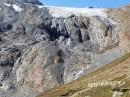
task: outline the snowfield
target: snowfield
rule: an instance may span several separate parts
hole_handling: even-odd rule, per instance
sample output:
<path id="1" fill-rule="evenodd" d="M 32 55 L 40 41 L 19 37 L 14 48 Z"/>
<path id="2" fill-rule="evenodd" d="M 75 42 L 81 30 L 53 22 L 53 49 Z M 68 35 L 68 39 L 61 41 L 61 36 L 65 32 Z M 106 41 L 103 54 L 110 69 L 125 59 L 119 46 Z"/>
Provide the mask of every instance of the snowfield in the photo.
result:
<path id="1" fill-rule="evenodd" d="M 48 7 L 50 12 L 52 15 L 52 16 L 57 17 L 66 17 L 70 16 L 74 14 L 77 16 L 81 16 L 79 15 L 86 16 L 101 16 L 105 17 L 108 15 L 105 13 L 105 9 L 93 8 L 74 8 L 60 7 Z"/>
<path id="2" fill-rule="evenodd" d="M 50 13 L 53 17 L 66 17 L 70 16 L 74 14 L 74 15 L 78 16 L 82 15 L 83 16 L 98 16 L 107 17 L 107 14 L 105 12 L 106 9 L 102 8 L 86 8 L 88 7 L 84 8 L 78 8 L 64 7 L 49 6 L 37 6 L 40 8 L 48 8 Z"/>
<path id="3" fill-rule="evenodd" d="M 116 22 L 109 18 L 108 17 L 107 13 L 104 11 L 108 10 L 104 8 L 89 8 L 87 7 L 83 8 L 79 8 L 67 7 L 63 7 L 51 6 L 39 5 L 35 5 L 39 8 L 47 8 L 48 9 L 50 14 L 54 17 L 61 17 L 65 18 L 69 17 L 73 15 L 78 16 L 89 16 L 87 17 L 96 16 L 100 16 L 106 18 L 110 21 L 111 21 L 112 24 L 116 24 Z M 16 11 L 17 12 L 21 12 L 23 9 L 18 6 L 14 4 L 12 5 L 13 7 Z M 9 6 L 11 6 L 11 4 L 4 3 L 4 5 Z"/>
<path id="4" fill-rule="evenodd" d="M 50 6 L 47 6 L 35 5 L 39 7 L 37 8 L 47 8 L 48 9 L 50 14 L 54 17 L 66 17 L 64 18 L 71 16 L 72 15 L 81 16 L 79 15 L 84 16 L 98 16 L 107 17 L 107 14 L 105 12 L 106 9 L 102 8 L 87 8 L 89 7 L 83 8 L 79 8 L 65 7 Z M 12 5 L 14 9 L 18 12 L 22 11 L 23 9 L 18 6 L 14 4 Z M 4 3 L 4 5 L 9 6 L 11 6 L 11 4 Z"/>

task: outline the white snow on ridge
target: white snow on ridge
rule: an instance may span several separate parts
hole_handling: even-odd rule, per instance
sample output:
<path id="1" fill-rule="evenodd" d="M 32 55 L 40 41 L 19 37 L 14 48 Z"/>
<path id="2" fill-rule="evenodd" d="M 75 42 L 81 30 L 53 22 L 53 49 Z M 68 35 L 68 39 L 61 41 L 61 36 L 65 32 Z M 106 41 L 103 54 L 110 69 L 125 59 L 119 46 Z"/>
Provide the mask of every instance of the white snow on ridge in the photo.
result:
<path id="1" fill-rule="evenodd" d="M 63 7 L 51 6 L 39 5 L 35 5 L 39 8 L 47 8 L 48 9 L 50 14 L 54 17 L 61 17 L 66 18 L 72 15 L 81 16 L 85 16 L 89 17 L 94 16 L 100 16 L 108 19 L 112 24 L 116 24 L 116 22 L 109 18 L 106 12 L 104 12 L 108 9 L 102 8 L 87 8 L 89 7 L 83 8 L 79 8 L 67 7 Z M 14 4 L 12 5 L 14 9 L 18 12 L 22 11 L 23 9 L 18 6 Z M 11 6 L 11 4 L 3 3 L 7 6 Z"/>
<path id="2" fill-rule="evenodd" d="M 57 17 L 67 17 L 73 15 L 71 14 L 75 14 L 77 16 L 81 16 L 79 15 L 86 16 L 101 16 L 106 17 L 107 15 L 104 11 L 104 9 L 100 9 L 96 8 L 93 9 L 89 8 L 65 8 L 61 7 L 63 8 L 57 8 L 59 7 L 56 8 L 50 7 L 49 10 L 52 15 L 52 16 Z"/>
<path id="3" fill-rule="evenodd" d="M 47 8 L 48 9 L 50 14 L 54 17 L 64 17 L 64 18 L 68 17 L 72 15 L 81 16 L 89 16 L 87 17 L 96 16 L 100 16 L 108 19 L 111 23 L 116 25 L 118 23 L 108 17 L 108 14 L 104 11 L 108 11 L 107 10 L 106 8 L 87 8 L 89 7 L 84 8 L 80 8 L 66 7 L 62 7 L 52 6 L 48 6 L 36 5 L 40 8 Z"/>
<path id="4" fill-rule="evenodd" d="M 18 12 L 22 11 L 22 8 L 18 7 L 20 6 L 14 5 L 13 4 L 13 8 Z"/>
<path id="5" fill-rule="evenodd" d="M 9 6 L 11 6 L 11 4 L 4 3 L 4 5 Z"/>
<path id="6" fill-rule="evenodd" d="M 105 12 L 106 9 L 100 8 L 78 8 L 64 7 L 49 6 L 37 6 L 40 8 L 48 8 L 51 15 L 55 17 L 67 17 L 72 15 L 73 14 L 77 15 L 75 16 L 81 16 L 79 15 L 86 16 L 100 16 L 107 17 L 107 14 Z"/>
<path id="7" fill-rule="evenodd" d="M 40 8 L 47 8 L 48 9 L 50 14 L 54 17 L 65 17 L 65 18 L 70 16 L 74 14 L 74 15 L 78 16 L 82 15 L 80 16 L 98 16 L 107 17 L 107 14 L 105 12 L 106 9 L 100 8 L 86 8 L 88 7 L 84 8 L 79 8 L 65 7 L 50 6 L 36 5 L 37 6 Z M 14 9 L 18 12 L 22 11 L 23 9 L 18 6 L 14 4 L 12 5 Z M 11 6 L 11 4 L 3 3 L 7 6 Z"/>
<path id="8" fill-rule="evenodd" d="M 15 9 L 15 11 L 19 12 L 23 10 L 23 9 L 18 6 L 14 4 L 12 5 L 14 9 Z M 4 5 L 5 5 L 10 7 L 11 5 L 11 4 L 4 3 Z"/>

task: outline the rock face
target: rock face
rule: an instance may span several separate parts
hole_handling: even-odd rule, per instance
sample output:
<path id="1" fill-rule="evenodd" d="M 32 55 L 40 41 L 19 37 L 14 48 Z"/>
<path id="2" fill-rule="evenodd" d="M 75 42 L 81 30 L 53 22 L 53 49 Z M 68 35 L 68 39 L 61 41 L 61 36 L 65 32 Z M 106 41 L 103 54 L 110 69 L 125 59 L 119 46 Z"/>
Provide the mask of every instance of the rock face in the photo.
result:
<path id="1" fill-rule="evenodd" d="M 33 4 L 42 5 L 42 3 L 40 1 L 36 0 L 0 0 L 0 3 L 5 3 L 12 4 L 10 3 L 15 4 L 20 4 L 29 3 Z"/>
<path id="2" fill-rule="evenodd" d="M 125 33 L 120 29 L 124 27 L 123 26 L 122 22 L 117 22 L 125 19 L 121 15 L 122 19 L 117 18 L 115 14 L 122 15 L 118 13 L 127 13 L 129 17 L 129 14 L 123 9 L 116 10 L 92 9 L 82 9 L 86 10 L 77 14 L 71 14 L 75 9 L 71 9 L 65 8 L 65 13 L 57 16 L 57 8 L 50 7 L 40 6 L 42 5 L 39 1 L 35 0 L 17 0 L 12 1 L 12 3 L 8 0 L 1 0 L 0 11 L 0 73 L 0 97 L 33 97 L 37 95 L 41 92 L 51 88 L 55 86 L 70 82 L 78 78 L 98 69 L 123 55 L 125 53 L 130 51 L 129 46 L 129 32 Z M 122 46 L 125 42 L 127 49 Z M 124 20 L 124 23 L 128 29 L 128 26 Z M 122 40 L 124 34 L 125 36 L 125 40 Z M 59 13 L 64 13 L 62 12 L 59 10 Z M 62 8 L 58 8 L 63 10 Z M 95 13 L 98 12 L 98 14 Z"/>

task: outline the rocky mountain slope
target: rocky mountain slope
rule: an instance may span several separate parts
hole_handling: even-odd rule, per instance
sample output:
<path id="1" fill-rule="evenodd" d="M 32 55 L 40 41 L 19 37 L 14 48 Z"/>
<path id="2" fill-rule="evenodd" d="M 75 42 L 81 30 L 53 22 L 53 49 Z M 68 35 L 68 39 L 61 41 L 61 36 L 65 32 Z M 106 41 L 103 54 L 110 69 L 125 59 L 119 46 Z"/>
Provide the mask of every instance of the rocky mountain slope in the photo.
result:
<path id="1" fill-rule="evenodd" d="M 90 8 L 71 8 L 59 7 L 45 6 L 37 0 L 0 0 L 0 63 L 0 97 L 34 97 L 38 95 L 42 92 L 54 87 L 68 83 L 97 70 L 117 59 L 130 52 L 130 41 L 129 22 L 130 18 L 129 13 L 130 7 L 128 6 L 118 9 L 112 9 Z"/>
<path id="2" fill-rule="evenodd" d="M 124 56 L 99 69 L 98 70 L 91 73 L 86 76 L 82 77 L 79 79 L 73 82 L 63 85 L 59 87 L 56 87 L 47 91 L 43 92 L 44 93 L 39 96 L 36 97 L 129 97 L 130 95 L 130 70 L 130 53 L 129 53 Z"/>

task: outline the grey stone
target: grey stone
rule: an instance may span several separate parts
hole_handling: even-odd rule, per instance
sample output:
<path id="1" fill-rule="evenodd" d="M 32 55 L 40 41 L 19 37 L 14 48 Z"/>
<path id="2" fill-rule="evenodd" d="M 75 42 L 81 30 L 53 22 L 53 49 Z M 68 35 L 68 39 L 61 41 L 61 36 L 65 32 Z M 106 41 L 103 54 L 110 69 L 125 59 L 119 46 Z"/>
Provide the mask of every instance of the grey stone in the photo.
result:
<path id="1" fill-rule="evenodd" d="M 49 9 L 45 7 L 43 8 L 39 8 L 38 5 L 41 5 L 41 2 L 34 0 L 14 0 L 13 3 L 22 8 L 22 11 L 18 12 L 13 8 L 9 6 L 4 5 L 3 3 L 10 3 L 10 0 L 0 0 L 1 5 L 0 16 L 0 97 L 33 97 L 39 94 L 39 92 L 42 92 L 55 86 L 61 85 L 65 83 L 70 82 L 99 68 L 120 57 L 122 54 L 120 51 L 119 44 L 120 40 L 118 30 L 119 24 L 114 24 L 107 18 L 100 16 L 89 16 L 91 17 L 83 16 L 77 16 L 73 14 L 70 16 L 65 18 L 63 17 L 54 17 L 50 14 Z M 115 54 L 113 57 L 113 53 Z"/>

